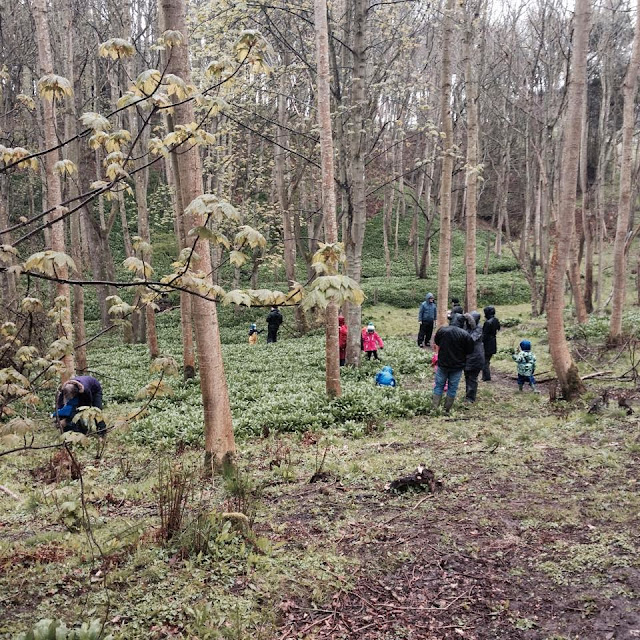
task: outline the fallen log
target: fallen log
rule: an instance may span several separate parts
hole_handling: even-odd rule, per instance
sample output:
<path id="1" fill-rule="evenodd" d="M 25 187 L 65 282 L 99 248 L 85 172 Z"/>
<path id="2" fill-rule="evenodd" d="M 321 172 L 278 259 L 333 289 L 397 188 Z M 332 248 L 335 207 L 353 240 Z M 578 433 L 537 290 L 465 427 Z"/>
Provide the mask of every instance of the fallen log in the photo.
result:
<path id="1" fill-rule="evenodd" d="M 609 371 L 601 371 L 581 376 L 581 380 L 586 380 L 594 378 L 599 377 L 613 373 L 610 369 Z M 557 377 L 550 377 L 552 378 L 540 379 L 536 379 L 536 383 L 540 384 L 557 380 Z"/>
<path id="2" fill-rule="evenodd" d="M 2 485 L 0 485 L 0 490 L 8 496 L 14 499 L 19 502 L 21 501 L 21 498 L 16 494 L 12 491 L 6 487 Z"/>

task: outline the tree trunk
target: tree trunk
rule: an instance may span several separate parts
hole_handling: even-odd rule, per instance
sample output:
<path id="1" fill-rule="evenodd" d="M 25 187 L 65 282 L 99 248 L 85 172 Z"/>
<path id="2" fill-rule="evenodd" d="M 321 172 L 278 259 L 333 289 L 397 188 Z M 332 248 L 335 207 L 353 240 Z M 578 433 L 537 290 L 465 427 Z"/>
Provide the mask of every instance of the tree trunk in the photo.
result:
<path id="1" fill-rule="evenodd" d="M 77 133 L 77 112 L 79 105 L 79 97 L 78 84 L 75 77 L 74 52 L 74 40 L 75 34 L 73 20 L 73 3 L 67 0 L 64 4 L 63 9 L 64 39 L 64 65 L 65 73 L 74 90 L 74 98 L 71 102 L 65 114 L 65 138 L 72 141 L 68 147 L 69 159 L 76 165 L 78 172 L 86 170 L 80 163 L 78 146 L 79 142 L 74 139 Z M 83 286 L 73 285 L 73 312 L 76 347 L 75 351 L 76 369 L 78 373 L 84 373 L 88 369 L 86 346 L 86 333 L 84 315 L 85 307 Z M 77 211 L 70 219 L 70 253 L 79 274 L 83 274 L 83 260 L 81 227 L 82 211 Z M 73 175 L 67 178 L 69 185 L 68 196 L 76 198 L 79 194 L 79 182 Z"/>
<path id="2" fill-rule="evenodd" d="M 478 155 L 478 89 L 475 70 L 473 66 L 472 53 L 474 38 L 474 16 L 468 15 L 464 43 L 465 65 L 465 82 L 467 121 L 467 160 L 466 183 L 466 208 L 465 212 L 466 234 L 465 262 L 466 270 L 466 309 L 470 311 L 477 308 L 476 251 L 477 199 Z"/>
<path id="3" fill-rule="evenodd" d="M 571 73 L 567 94 L 567 106 L 562 153 L 562 171 L 560 179 L 560 219 L 554 223 L 554 232 L 551 237 L 553 248 L 548 270 L 547 291 L 547 326 L 550 352 L 554 368 L 565 399 L 570 399 L 585 389 L 567 344 L 564 328 L 564 295 L 565 275 L 575 221 L 575 207 L 582 115 L 591 11 L 590 0 L 576 0 L 571 61 Z"/>
<path id="4" fill-rule="evenodd" d="M 453 127 L 451 109 L 451 50 L 453 34 L 453 23 L 455 7 L 455 0 L 447 0 L 446 10 L 443 18 L 444 22 L 442 42 L 441 83 L 441 129 L 444 133 L 443 148 L 442 173 L 440 188 L 440 221 L 438 267 L 438 297 L 437 326 L 444 326 L 447 321 L 447 306 L 449 294 L 449 279 L 451 252 L 451 194 L 453 163 Z"/>
<path id="5" fill-rule="evenodd" d="M 39 66 L 43 76 L 53 74 L 53 60 L 48 23 L 46 0 L 32 0 L 32 10 L 35 26 Z M 47 196 L 45 208 L 54 208 L 49 217 L 50 222 L 63 214 L 60 205 L 62 198 L 60 178 L 54 167 L 59 158 L 58 148 L 43 155 L 47 189 Z M 45 149 L 54 149 L 58 143 L 56 128 L 55 106 L 52 100 L 43 97 L 42 104 L 44 135 L 43 145 Z M 73 329 L 71 323 L 70 289 L 68 284 L 57 282 L 56 287 L 56 296 L 63 299 L 65 316 L 58 326 L 58 337 L 67 339 L 73 345 Z M 64 220 L 52 223 L 50 233 L 51 249 L 56 252 L 65 253 Z M 63 382 L 74 375 L 74 357 L 72 352 L 62 358 L 64 369 L 61 375 Z M 56 269 L 57 276 L 62 279 L 68 279 L 68 270 L 64 266 Z"/>
<path id="6" fill-rule="evenodd" d="M 0 321 L 6 321 L 10 320 L 9 313 L 17 309 L 17 293 L 16 280 L 14 274 L 3 271 L 0 275 L 0 281 L 2 300 L 2 311 L 0 315 Z M 5 174 L 0 177 L 0 229 L 6 229 L 9 225 L 8 209 L 7 205 L 8 191 L 8 180 Z M 2 237 L 3 244 L 11 244 L 11 236 L 5 233 Z"/>
<path id="7" fill-rule="evenodd" d="M 327 7 L 326 0 L 314 0 L 314 8 L 317 68 L 317 101 L 322 173 L 322 200 L 326 242 L 330 244 L 338 243 L 334 173 L 333 144 L 330 102 Z M 338 327 L 338 304 L 333 302 L 327 306 L 325 321 L 326 349 L 326 392 L 331 398 L 341 395 L 339 356 Z"/>
<path id="8" fill-rule="evenodd" d="M 353 121 L 349 141 L 351 190 L 343 240 L 347 258 L 347 274 L 358 283 L 361 279 L 362 269 L 362 252 L 366 223 L 365 157 L 366 149 L 365 115 L 366 101 L 365 87 L 366 79 L 366 48 L 365 35 L 368 5 L 368 0 L 353 0 L 353 28 L 354 34 L 352 50 L 353 64 L 353 75 L 351 93 L 351 110 Z M 361 307 L 347 303 L 345 306 L 348 329 L 348 341 L 346 359 L 348 364 L 359 366 L 361 354 L 360 343 L 360 333 L 362 321 Z"/>
<path id="9" fill-rule="evenodd" d="M 188 292 L 180 291 L 180 318 L 183 358 L 183 376 L 185 380 L 195 378 L 195 357 L 193 339 L 193 321 L 192 298 Z M 177 155 L 172 153 L 166 163 L 166 170 L 169 184 L 173 186 L 172 200 L 175 214 L 174 219 L 174 227 L 180 250 L 187 248 L 186 234 L 189 229 L 185 229 L 184 206 L 180 185 L 179 172 L 177 168 Z M 214 271 L 213 280 L 216 284 L 217 271 Z"/>
<path id="10" fill-rule="evenodd" d="M 580 186 L 582 194 L 582 223 L 584 243 L 585 277 L 584 298 L 586 313 L 592 313 L 593 309 L 593 249 L 592 216 L 590 211 L 589 192 L 587 174 L 587 169 L 588 161 L 587 157 L 588 141 L 588 133 L 587 102 L 585 96 L 585 107 L 583 110 L 583 126 L 581 140 L 580 165 Z"/>
<path id="11" fill-rule="evenodd" d="M 236 452 L 227 383 L 224 371 L 216 304 L 200 297 L 192 297 L 193 309 L 200 373 L 200 382 L 204 414 L 205 454 L 205 472 L 215 470 L 232 461 Z M 192 81 L 189 66 L 188 38 L 189 34 L 185 22 L 186 7 L 185 0 L 159 0 L 161 32 L 169 29 L 181 32 L 184 38 L 184 44 L 173 47 L 167 61 L 167 72 L 176 74 L 188 84 Z M 198 147 L 190 146 L 185 149 L 181 149 L 176 161 L 181 193 L 183 203 L 189 203 L 202 194 L 202 165 Z M 197 241 L 195 251 L 199 256 L 198 269 L 206 274 L 211 273 L 210 249 L 208 240 L 201 238 Z M 187 124 L 194 121 L 194 110 L 191 101 L 174 107 L 176 123 Z M 189 225 L 202 226 L 205 221 L 201 215 L 197 215 L 187 221 Z"/>
<path id="12" fill-rule="evenodd" d="M 622 141 L 620 164 L 619 195 L 616 230 L 613 259 L 613 290 L 612 309 L 609 332 L 609 344 L 616 344 L 622 339 L 622 318 L 626 294 L 626 258 L 624 250 L 627 234 L 629 230 L 629 220 L 631 204 L 633 163 L 632 153 L 635 118 L 635 101 L 638 83 L 638 75 L 640 67 L 640 0 L 637 0 L 636 20 L 631 58 L 628 66 L 623 85 L 623 108 Z"/>

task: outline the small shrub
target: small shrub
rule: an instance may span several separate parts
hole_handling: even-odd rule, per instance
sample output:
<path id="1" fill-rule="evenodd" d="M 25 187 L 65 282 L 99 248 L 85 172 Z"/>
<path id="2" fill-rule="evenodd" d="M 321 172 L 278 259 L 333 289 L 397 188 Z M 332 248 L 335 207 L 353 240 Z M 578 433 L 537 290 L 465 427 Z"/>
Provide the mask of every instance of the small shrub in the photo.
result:
<path id="1" fill-rule="evenodd" d="M 41 619 L 29 631 L 17 635 L 14 640 L 113 640 L 113 636 L 104 634 L 103 624 L 101 620 L 95 619 L 88 623 L 83 623 L 76 629 L 69 629 L 62 620 Z"/>

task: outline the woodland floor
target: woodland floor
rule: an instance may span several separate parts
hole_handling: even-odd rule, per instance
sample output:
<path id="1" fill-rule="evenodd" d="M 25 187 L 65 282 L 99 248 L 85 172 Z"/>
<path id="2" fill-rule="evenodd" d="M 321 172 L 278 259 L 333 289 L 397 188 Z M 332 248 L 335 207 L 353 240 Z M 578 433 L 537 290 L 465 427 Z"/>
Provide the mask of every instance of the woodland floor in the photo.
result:
<path id="1" fill-rule="evenodd" d="M 390 639 L 501 638 L 532 640 L 624 640 L 640 637 L 640 393 L 629 386 L 594 382 L 586 400 L 573 405 L 549 401 L 547 388 L 539 395 L 517 392 L 509 363 L 497 364 L 493 383 L 481 384 L 478 402 L 469 408 L 458 403 L 452 415 L 385 421 L 359 440 L 336 434 L 273 435 L 242 444 L 241 465 L 255 487 L 260 484 L 254 533 L 268 544 L 259 552 L 237 540 L 218 543 L 212 556 L 186 557 L 153 541 L 158 524 L 153 487 L 157 454 L 115 440 L 100 461 L 86 460 L 85 478 L 96 487 L 89 499 L 101 524 L 94 533 L 102 542 L 102 555 L 95 554 L 84 532 L 70 532 L 61 525 L 52 498 L 17 505 L 0 495 L 0 637 L 9 637 L 41 617 L 63 617 L 70 621 L 100 617 L 116 638 Z M 51 458 L 41 454 L 37 461 L 25 455 L 6 460 L 0 479 L 24 490 L 48 484 Z M 410 472 L 422 462 L 444 483 L 441 492 L 388 493 L 386 482 Z M 200 498 L 232 512 L 247 507 L 215 486 L 204 486 Z M 585 410 L 600 388 L 611 388 L 612 404 L 593 416 Z M 615 397 L 624 393 L 636 410 L 630 417 L 616 407 Z M 321 466 L 326 482 L 308 483 Z M 187 451 L 175 456 L 197 459 L 200 453 Z"/>
<path id="2" fill-rule="evenodd" d="M 389 500 L 379 487 L 343 485 L 339 480 L 303 488 L 289 496 L 288 535 L 296 532 L 303 545 L 309 540 L 320 544 L 325 533 L 307 516 L 310 503 L 340 525 L 334 535 L 340 552 L 357 560 L 357 568 L 324 602 L 312 608 L 304 598 L 286 599 L 280 606 L 282 613 L 281 638 L 523 638 L 627 639 L 640 637 L 640 564 L 636 555 L 640 542 L 638 421 L 619 423 L 617 431 L 583 428 L 578 435 L 561 408 L 550 410 L 534 397 L 521 398 L 539 418 L 558 419 L 552 443 L 531 445 L 528 418 L 514 417 L 504 431 L 495 428 L 503 411 L 513 407 L 513 384 L 500 375 L 491 385 L 490 400 L 499 411 L 489 424 L 479 423 L 476 407 L 441 420 L 442 431 L 452 430 L 450 441 L 423 441 L 419 421 L 401 439 L 368 444 L 390 468 L 407 469 L 406 461 L 428 459 L 437 476 L 447 478 L 444 489 L 435 495 L 407 494 Z M 626 445 L 635 442 L 633 456 L 619 455 Z M 336 505 L 349 505 L 347 513 Z"/>

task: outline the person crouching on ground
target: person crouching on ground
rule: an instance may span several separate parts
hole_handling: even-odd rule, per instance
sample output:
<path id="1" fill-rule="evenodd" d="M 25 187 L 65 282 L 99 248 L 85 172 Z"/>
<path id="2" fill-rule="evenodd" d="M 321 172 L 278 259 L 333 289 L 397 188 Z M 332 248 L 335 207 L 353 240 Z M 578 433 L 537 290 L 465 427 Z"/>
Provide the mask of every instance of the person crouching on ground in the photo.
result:
<path id="1" fill-rule="evenodd" d="M 518 385 L 519 391 L 523 391 L 524 384 L 528 382 L 534 393 L 540 393 L 537 389 L 534 375 L 536 364 L 536 356 L 531 350 L 531 344 L 529 340 L 524 340 L 520 342 L 520 351 L 512 353 L 512 359 L 517 363 Z"/>
<path id="2" fill-rule="evenodd" d="M 474 349 L 472 353 L 467 356 L 464 371 L 466 391 L 465 401 L 471 403 L 475 402 L 477 394 L 478 384 L 478 377 L 484 365 L 485 359 L 482 327 L 480 325 L 480 312 L 474 311 L 470 314 L 465 314 L 466 323 L 465 328 L 473 340 L 474 344 Z"/>
<path id="3" fill-rule="evenodd" d="M 338 318 L 339 332 L 339 354 L 340 366 L 344 366 L 346 362 L 346 354 L 348 335 L 348 329 L 345 323 L 345 319 L 341 314 Z"/>
<path id="4" fill-rule="evenodd" d="M 437 306 L 435 302 L 435 299 L 432 293 L 427 293 L 425 300 L 420 306 L 418 318 L 420 324 L 417 342 L 420 348 L 430 346 L 433 329 L 437 314 Z"/>
<path id="5" fill-rule="evenodd" d="M 438 365 L 436 370 L 435 383 L 433 394 L 433 407 L 438 409 L 444 392 L 444 387 L 448 382 L 448 387 L 444 409 L 448 413 L 454 403 L 458 387 L 466 362 L 466 357 L 474 351 L 474 343 L 472 338 L 465 329 L 465 317 L 457 313 L 452 315 L 450 325 L 439 328 L 433 340 L 438 347 Z"/>
<path id="6" fill-rule="evenodd" d="M 361 336 L 361 341 L 362 349 L 365 353 L 368 360 L 369 360 L 373 357 L 377 360 L 379 360 L 378 349 L 384 349 L 384 344 L 381 338 L 375 330 L 375 327 L 373 323 L 369 323 L 366 327 L 362 329 Z"/>
<path id="7" fill-rule="evenodd" d="M 377 373 L 375 377 L 375 381 L 376 385 L 381 386 L 385 386 L 396 387 L 396 381 L 393 375 L 393 369 L 389 366 L 384 366 L 381 371 Z"/>
<path id="8" fill-rule="evenodd" d="M 58 420 L 62 432 L 73 431 L 87 434 L 89 427 L 85 420 L 81 419 L 73 422 L 78 410 L 84 407 L 93 407 L 102 410 L 103 406 L 101 383 L 93 376 L 76 376 L 63 384 L 59 389 L 56 400 L 56 410 L 52 416 Z M 106 432 L 106 424 L 102 420 L 96 423 L 97 434 L 103 436 Z"/>

